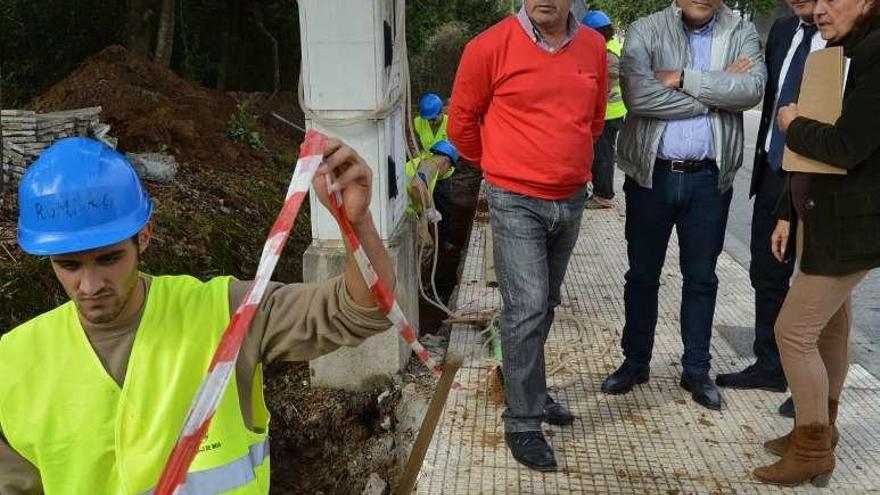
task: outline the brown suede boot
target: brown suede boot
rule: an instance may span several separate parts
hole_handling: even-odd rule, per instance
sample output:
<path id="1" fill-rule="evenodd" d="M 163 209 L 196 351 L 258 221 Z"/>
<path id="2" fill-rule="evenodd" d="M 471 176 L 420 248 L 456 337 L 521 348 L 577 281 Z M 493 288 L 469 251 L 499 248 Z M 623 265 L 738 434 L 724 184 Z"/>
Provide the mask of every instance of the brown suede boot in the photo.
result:
<path id="1" fill-rule="evenodd" d="M 756 478 L 767 483 L 789 486 L 795 486 L 809 480 L 816 487 L 827 487 L 832 473 L 835 467 L 835 458 L 831 447 L 832 429 L 830 425 L 813 424 L 805 426 L 797 426 L 793 432 L 790 441 L 790 446 L 781 459 L 774 464 L 757 468 L 753 472 Z"/>
<path id="2" fill-rule="evenodd" d="M 770 453 L 778 456 L 782 456 L 788 448 L 790 441 L 791 432 L 783 436 L 768 441 L 763 444 L 764 448 Z M 839 401 L 835 400 L 829 399 L 828 403 L 829 413 L 829 419 L 833 430 L 832 443 L 832 449 L 836 448 L 839 438 L 839 434 L 836 423 Z"/>

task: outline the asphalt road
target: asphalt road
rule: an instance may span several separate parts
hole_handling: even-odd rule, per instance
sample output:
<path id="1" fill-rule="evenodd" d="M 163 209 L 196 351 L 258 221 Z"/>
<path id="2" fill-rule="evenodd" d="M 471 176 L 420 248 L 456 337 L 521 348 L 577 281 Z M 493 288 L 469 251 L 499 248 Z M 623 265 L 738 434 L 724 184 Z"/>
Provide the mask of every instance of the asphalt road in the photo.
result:
<path id="1" fill-rule="evenodd" d="M 745 113 L 745 128 L 746 138 L 745 161 L 735 180 L 733 201 L 731 206 L 725 248 L 739 263 L 748 268 L 750 259 L 749 244 L 753 203 L 748 197 L 750 183 L 752 172 L 755 143 L 760 117 L 760 111 L 754 110 Z M 863 366 L 876 377 L 880 377 L 880 270 L 874 270 L 854 291 L 854 327 L 852 353 L 852 361 Z M 742 355 L 750 355 L 752 333 L 740 330 L 721 330 L 724 335 Z"/>

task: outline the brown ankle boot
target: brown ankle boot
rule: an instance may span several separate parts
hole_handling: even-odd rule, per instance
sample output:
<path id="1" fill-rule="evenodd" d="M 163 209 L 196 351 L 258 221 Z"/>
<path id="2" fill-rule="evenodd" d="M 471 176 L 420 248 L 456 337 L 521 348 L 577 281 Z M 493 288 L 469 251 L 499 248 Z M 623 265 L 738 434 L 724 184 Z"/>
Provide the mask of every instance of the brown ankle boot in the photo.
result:
<path id="1" fill-rule="evenodd" d="M 788 448 L 790 441 L 791 431 L 788 434 L 768 441 L 763 444 L 764 448 L 770 453 L 778 456 L 782 456 Z M 839 401 L 835 400 L 829 399 L 828 403 L 830 423 L 833 429 L 832 444 L 832 449 L 836 448 L 839 438 L 839 434 L 836 423 Z"/>
<path id="2" fill-rule="evenodd" d="M 774 464 L 757 468 L 753 472 L 756 477 L 763 482 L 788 486 L 795 486 L 807 481 L 818 487 L 827 487 L 835 465 L 835 460 L 831 444 L 832 434 L 832 427 L 828 425 L 815 424 L 806 426 L 797 426 L 792 433 L 790 440 L 790 446 L 781 459 Z"/>

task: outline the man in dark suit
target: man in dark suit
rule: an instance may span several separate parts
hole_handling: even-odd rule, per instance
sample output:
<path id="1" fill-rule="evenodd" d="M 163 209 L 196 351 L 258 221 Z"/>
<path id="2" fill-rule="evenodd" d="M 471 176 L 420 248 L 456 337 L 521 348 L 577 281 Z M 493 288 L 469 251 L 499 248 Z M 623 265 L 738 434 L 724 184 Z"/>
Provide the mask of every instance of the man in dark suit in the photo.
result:
<path id="1" fill-rule="evenodd" d="M 795 15 L 780 18 L 773 24 L 767 43 L 765 57 L 769 72 L 757 141 L 750 195 L 755 198 L 752 221 L 750 279 L 755 292 L 755 339 L 753 348 L 757 361 L 739 373 L 719 374 L 716 379 L 717 386 L 744 389 L 761 389 L 784 392 L 787 387 L 774 335 L 774 325 L 788 290 L 794 266 L 793 255 L 784 264 L 776 260 L 771 251 L 770 237 L 777 221 L 773 213 L 783 187 L 785 173 L 781 167 L 785 139 L 777 126 L 775 117 L 778 109 L 796 101 L 806 58 L 811 52 L 825 47 L 825 42 L 818 33 L 813 18 L 814 0 L 785 0 Z M 793 408 L 789 398 L 780 409 L 781 414 L 793 416 Z"/>

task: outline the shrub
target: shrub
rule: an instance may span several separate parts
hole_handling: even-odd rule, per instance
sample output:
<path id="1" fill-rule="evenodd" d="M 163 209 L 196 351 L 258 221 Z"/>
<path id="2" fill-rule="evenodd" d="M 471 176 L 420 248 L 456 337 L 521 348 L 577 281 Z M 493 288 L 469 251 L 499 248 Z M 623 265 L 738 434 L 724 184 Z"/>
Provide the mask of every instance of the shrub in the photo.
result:
<path id="1" fill-rule="evenodd" d="M 227 126 L 227 136 L 236 141 L 241 142 L 255 149 L 266 150 L 262 136 L 257 129 L 257 116 L 252 112 L 249 101 L 242 101 L 237 104 L 236 111 L 233 113 Z"/>

